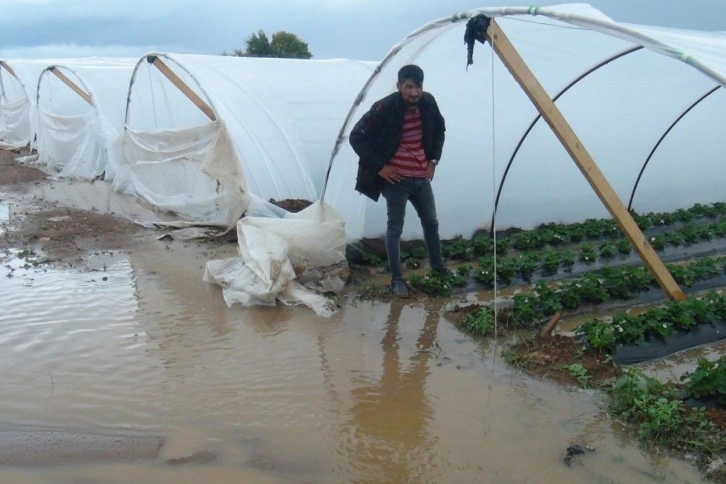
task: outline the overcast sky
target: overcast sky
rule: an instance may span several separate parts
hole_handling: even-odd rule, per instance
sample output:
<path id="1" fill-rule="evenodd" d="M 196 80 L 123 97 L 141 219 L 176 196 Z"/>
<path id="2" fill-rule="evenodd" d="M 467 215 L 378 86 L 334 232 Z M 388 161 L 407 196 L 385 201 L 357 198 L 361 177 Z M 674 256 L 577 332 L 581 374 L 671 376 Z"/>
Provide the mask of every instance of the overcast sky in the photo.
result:
<path id="1" fill-rule="evenodd" d="M 177 53 L 218 54 L 245 47 L 245 39 L 261 29 L 270 37 L 277 31 L 292 32 L 307 43 L 315 59 L 346 58 L 365 60 L 379 60 L 408 33 L 429 21 L 476 8 L 498 6 L 550 5 L 564 2 L 451 0 L 120 0 L 0 0 L 0 58 L 55 58 L 97 56 L 138 58 L 150 50 Z M 693 29 L 726 31 L 726 0 L 591 0 L 589 3 L 617 21 Z"/>

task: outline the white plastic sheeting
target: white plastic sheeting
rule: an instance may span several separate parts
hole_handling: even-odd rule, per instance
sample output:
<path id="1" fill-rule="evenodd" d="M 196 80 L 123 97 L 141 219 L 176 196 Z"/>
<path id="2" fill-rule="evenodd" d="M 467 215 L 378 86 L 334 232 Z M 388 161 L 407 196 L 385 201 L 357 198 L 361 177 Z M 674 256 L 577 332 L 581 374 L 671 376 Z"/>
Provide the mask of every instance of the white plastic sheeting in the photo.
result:
<path id="1" fill-rule="evenodd" d="M 36 90 L 38 79 L 42 71 L 49 65 L 57 61 L 50 59 L 0 59 L 0 147 L 11 149 L 21 148 L 27 146 L 34 140 L 37 129 L 37 117 L 35 112 Z"/>
<path id="2" fill-rule="evenodd" d="M 246 306 L 257 305 L 274 305 L 278 301 L 290 305 L 304 304 L 322 316 L 329 316 L 336 310 L 331 301 L 318 293 L 323 292 L 339 292 L 343 287 L 348 276 L 348 267 L 345 255 L 346 243 L 342 218 L 333 208 L 317 202 L 300 212 L 287 214 L 282 219 L 251 217 L 243 217 L 237 225 L 239 257 L 208 261 L 204 277 L 205 282 L 221 285 L 226 303 L 231 306 L 236 303 Z"/>
<path id="3" fill-rule="evenodd" d="M 632 193 L 635 211 L 667 211 L 701 202 L 724 200 L 726 145 L 723 141 L 726 65 L 726 34 L 699 32 L 617 23 L 588 5 L 574 4 L 540 8 L 482 8 L 427 23 L 396 45 L 382 62 L 379 76 L 372 76 L 360 95 L 365 99 L 351 108 L 350 122 L 343 126 L 340 144 L 336 148 L 323 198 L 344 216 L 348 241 L 383 237 L 386 225 L 385 201 L 373 202 L 353 190 L 358 160 L 347 140 L 348 131 L 374 101 L 394 91 L 397 71 L 403 64 L 416 63 L 425 70 L 424 89 L 435 95 L 447 123 L 447 141 L 433 182 L 442 238 L 470 237 L 479 229 L 491 230 L 496 193 L 501 190 L 494 229 L 531 228 L 546 222 L 571 223 L 593 217 L 608 217 L 608 212 L 548 126 L 539 119 L 517 150 L 517 145 L 539 113 L 488 44 L 475 43 L 474 64 L 466 68 L 466 47 L 463 41 L 467 20 L 480 13 L 493 17 L 550 96 L 555 97 L 580 75 L 622 52 L 638 46 L 646 47 L 621 57 L 585 76 L 555 102 L 620 198 L 627 205 Z M 419 239 L 421 228 L 412 209 L 408 212 L 403 239 Z M 702 103 L 696 101 L 713 90 Z M 645 161 L 656 146 L 646 167 Z"/>
<path id="4" fill-rule="evenodd" d="M 95 178 L 103 174 L 107 165 L 109 148 L 123 130 L 128 89 L 136 59 L 108 58 L 88 58 L 66 61 L 61 64 L 52 64 L 42 71 L 37 84 L 38 136 L 36 147 L 39 155 L 38 164 L 52 174 L 65 177 Z M 65 83 L 66 78 L 74 87 Z"/>
<path id="5" fill-rule="evenodd" d="M 236 198 L 239 191 L 256 201 L 294 199 L 317 200 L 323 182 L 331 151 L 340 127 L 355 96 L 372 71 L 375 64 L 341 59 L 323 60 L 272 59 L 151 53 L 140 59 L 133 73 L 127 109 L 126 128 L 114 148 L 107 178 L 112 179 L 119 190 L 140 195 L 150 203 L 160 202 L 159 208 L 167 209 L 164 193 L 172 192 L 194 205 L 198 193 L 189 177 L 187 184 L 176 186 L 178 178 L 170 175 L 177 160 L 187 160 L 186 148 L 207 138 L 210 129 L 218 130 L 215 139 L 226 135 L 234 149 L 226 152 L 225 169 L 227 175 L 238 174 Z M 221 220 L 208 212 L 186 210 L 186 221 L 215 225 Z M 153 62 L 158 59 L 181 83 L 174 84 Z M 225 202 L 223 197 L 232 192 L 219 193 L 215 203 L 220 206 L 239 202 L 238 198 Z M 198 173 L 201 184 L 216 183 L 216 179 L 203 171 Z M 206 113 L 189 98 L 189 93 L 211 109 Z M 149 182 L 157 177 L 166 179 L 163 184 Z M 182 171 L 188 176 L 190 172 L 188 163 Z M 215 159 L 220 155 L 209 152 L 208 158 Z"/>
<path id="6" fill-rule="evenodd" d="M 135 160 L 133 166 L 122 166 L 117 170 L 107 169 L 107 179 L 113 174 L 113 190 L 134 195 L 140 203 L 150 209 L 173 214 L 178 220 L 165 221 L 159 220 L 158 224 L 173 226 L 206 225 L 228 227 L 233 227 L 248 207 L 250 198 L 236 151 L 223 123 L 219 121 L 205 125 L 191 128 L 148 133 L 125 130 L 112 149 L 124 149 L 125 155 Z"/>

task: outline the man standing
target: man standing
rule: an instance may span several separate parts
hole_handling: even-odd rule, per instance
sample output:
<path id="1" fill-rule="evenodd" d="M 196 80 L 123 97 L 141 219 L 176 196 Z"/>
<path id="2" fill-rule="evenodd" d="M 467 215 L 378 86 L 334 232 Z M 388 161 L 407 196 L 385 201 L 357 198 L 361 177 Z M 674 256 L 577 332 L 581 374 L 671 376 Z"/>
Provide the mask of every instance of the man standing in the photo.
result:
<path id="1" fill-rule="evenodd" d="M 387 203 L 387 227 L 385 239 L 385 246 L 392 278 L 391 289 L 397 297 L 409 298 L 409 291 L 404 279 L 400 255 L 400 240 L 403 228 L 407 202 L 411 201 L 420 219 L 431 268 L 434 273 L 450 274 L 442 260 L 435 202 L 431 185 L 442 151 L 445 138 L 445 123 L 433 95 L 423 91 L 424 72 L 417 65 L 407 65 L 399 69 L 396 92 L 374 103 L 370 110 L 359 120 L 352 130 L 349 138 L 351 145 L 360 158 L 355 190 L 376 201 L 382 193 Z"/>

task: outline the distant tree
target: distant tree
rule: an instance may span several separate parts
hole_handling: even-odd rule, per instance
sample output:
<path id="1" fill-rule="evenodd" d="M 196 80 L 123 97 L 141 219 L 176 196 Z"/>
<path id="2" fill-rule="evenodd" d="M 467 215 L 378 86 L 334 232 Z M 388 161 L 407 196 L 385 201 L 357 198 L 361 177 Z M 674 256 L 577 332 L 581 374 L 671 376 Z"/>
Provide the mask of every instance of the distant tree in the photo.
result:
<path id="1" fill-rule="evenodd" d="M 307 43 L 294 34 L 283 31 L 280 31 L 273 34 L 270 44 L 270 48 L 273 54 L 273 57 L 286 58 L 308 59 L 312 58 L 312 54 L 309 51 Z"/>
<path id="2" fill-rule="evenodd" d="M 246 50 L 243 56 L 254 57 L 273 57 L 272 52 L 271 45 L 266 35 L 262 29 L 256 34 L 252 34 L 246 41 Z"/>
<path id="3" fill-rule="evenodd" d="M 309 59 L 313 57 L 309 51 L 308 44 L 292 33 L 281 31 L 274 33 L 271 42 L 262 29 L 256 33 L 251 35 L 246 41 L 246 50 L 235 49 L 232 54 L 223 53 L 223 55 L 231 55 L 245 57 L 264 57 L 287 58 Z"/>

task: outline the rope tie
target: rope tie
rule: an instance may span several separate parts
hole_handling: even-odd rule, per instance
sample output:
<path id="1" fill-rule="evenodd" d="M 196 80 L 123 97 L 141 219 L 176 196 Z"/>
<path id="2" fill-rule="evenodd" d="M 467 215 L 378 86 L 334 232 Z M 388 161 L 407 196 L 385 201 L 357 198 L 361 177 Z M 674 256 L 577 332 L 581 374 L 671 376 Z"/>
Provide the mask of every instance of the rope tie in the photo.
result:
<path id="1" fill-rule="evenodd" d="M 495 131 L 496 127 L 495 116 L 495 74 L 494 70 L 495 62 L 494 39 L 493 37 L 489 39 L 491 43 L 491 52 L 490 56 L 491 68 L 491 119 L 492 126 L 491 133 L 491 146 L 492 174 L 491 178 L 492 184 L 493 208 L 496 201 L 496 152 L 495 143 L 496 135 Z M 498 339 L 498 308 L 497 261 L 497 245 L 496 220 L 496 211 L 494 211 L 491 229 L 493 236 L 493 247 L 494 253 L 493 257 L 494 275 L 494 300 L 493 304 L 494 320 L 494 340 L 496 346 Z"/>

